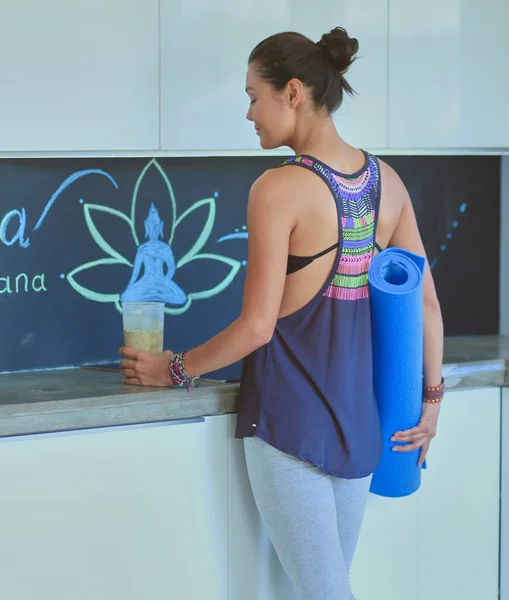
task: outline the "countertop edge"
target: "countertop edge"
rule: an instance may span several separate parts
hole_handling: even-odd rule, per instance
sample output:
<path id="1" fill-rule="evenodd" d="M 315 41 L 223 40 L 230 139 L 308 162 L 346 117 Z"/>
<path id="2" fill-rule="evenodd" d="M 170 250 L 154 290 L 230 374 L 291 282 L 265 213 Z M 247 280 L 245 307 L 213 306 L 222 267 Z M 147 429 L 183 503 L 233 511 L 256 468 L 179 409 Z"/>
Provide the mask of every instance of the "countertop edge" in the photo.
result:
<path id="1" fill-rule="evenodd" d="M 154 391 L 132 395 L 119 394 L 74 400 L 63 400 L 40 403 L 30 403 L 0 407 L 0 438 L 78 430 L 143 424 L 235 413 L 238 399 L 238 386 L 225 384 L 224 388 L 214 386 L 188 395 L 187 390 Z"/>
<path id="2" fill-rule="evenodd" d="M 236 413 L 240 383 L 218 383 L 214 384 L 205 384 L 189 393 L 183 389 L 137 391 L 132 393 L 111 394 L 73 399 L 0 405 L 0 438 L 13 438 L 22 436 L 136 425 Z M 509 358 L 444 364 L 443 369 L 446 391 L 480 387 L 503 387 L 509 385 Z"/>

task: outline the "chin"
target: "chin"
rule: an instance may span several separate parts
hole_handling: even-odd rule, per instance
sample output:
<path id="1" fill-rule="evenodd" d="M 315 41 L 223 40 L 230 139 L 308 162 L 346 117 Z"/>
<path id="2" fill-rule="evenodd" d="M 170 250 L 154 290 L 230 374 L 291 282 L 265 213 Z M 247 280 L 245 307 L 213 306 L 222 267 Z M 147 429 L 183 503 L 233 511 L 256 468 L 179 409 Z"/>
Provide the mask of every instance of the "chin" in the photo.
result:
<path id="1" fill-rule="evenodd" d="M 261 138 L 260 139 L 260 147 L 266 150 L 270 150 L 278 148 L 282 146 L 283 144 L 269 140 Z"/>

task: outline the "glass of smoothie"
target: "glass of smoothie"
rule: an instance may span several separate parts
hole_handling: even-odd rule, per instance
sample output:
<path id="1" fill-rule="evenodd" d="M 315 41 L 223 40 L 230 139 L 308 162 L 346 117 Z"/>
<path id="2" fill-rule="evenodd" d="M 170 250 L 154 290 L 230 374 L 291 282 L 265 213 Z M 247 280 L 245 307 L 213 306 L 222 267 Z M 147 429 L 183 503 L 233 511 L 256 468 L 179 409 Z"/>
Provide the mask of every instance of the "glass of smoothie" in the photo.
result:
<path id="1" fill-rule="evenodd" d="M 142 350 L 153 353 L 159 353 L 163 351 L 164 317 L 164 303 L 156 302 L 122 302 L 123 314 L 124 345 L 138 350 Z"/>

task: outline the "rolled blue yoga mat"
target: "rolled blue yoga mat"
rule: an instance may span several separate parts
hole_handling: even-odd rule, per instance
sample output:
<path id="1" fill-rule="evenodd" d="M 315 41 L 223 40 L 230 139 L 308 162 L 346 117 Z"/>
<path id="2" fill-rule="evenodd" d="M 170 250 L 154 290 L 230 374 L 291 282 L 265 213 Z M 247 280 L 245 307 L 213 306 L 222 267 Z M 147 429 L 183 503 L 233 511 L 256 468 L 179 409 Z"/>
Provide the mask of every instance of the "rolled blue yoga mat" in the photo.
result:
<path id="1" fill-rule="evenodd" d="M 410 495 L 419 489 L 421 481 L 421 468 L 417 466 L 420 449 L 406 453 L 394 452 L 391 448 L 397 444 L 390 439 L 396 431 L 406 430 L 416 426 L 420 419 L 422 404 L 423 348 L 423 316 L 422 283 L 426 259 L 411 252 L 397 248 L 388 248 L 373 258 L 368 276 L 371 298 L 374 375 L 374 384 L 380 415 L 384 443 L 380 462 L 373 475 L 370 491 L 375 494 L 388 497 L 401 497 Z"/>

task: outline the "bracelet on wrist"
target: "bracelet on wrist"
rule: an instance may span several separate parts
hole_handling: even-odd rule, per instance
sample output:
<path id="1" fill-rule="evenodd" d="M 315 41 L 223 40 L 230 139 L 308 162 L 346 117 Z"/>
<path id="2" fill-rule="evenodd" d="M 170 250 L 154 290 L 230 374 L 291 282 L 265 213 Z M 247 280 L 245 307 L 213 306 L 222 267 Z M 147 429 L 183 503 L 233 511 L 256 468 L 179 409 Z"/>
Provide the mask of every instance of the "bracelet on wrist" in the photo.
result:
<path id="1" fill-rule="evenodd" d="M 433 403 L 438 403 L 442 401 L 444 397 L 445 384 L 443 376 L 439 385 L 437 386 L 432 386 L 424 385 L 423 394 L 423 402 L 432 404 Z"/>
<path id="2" fill-rule="evenodd" d="M 183 351 L 175 354 L 169 361 L 169 372 L 173 383 L 179 386 L 187 386 L 188 392 L 195 387 L 196 383 L 195 383 L 199 378 L 199 376 L 190 377 L 187 373 L 184 364 L 187 351 Z"/>

